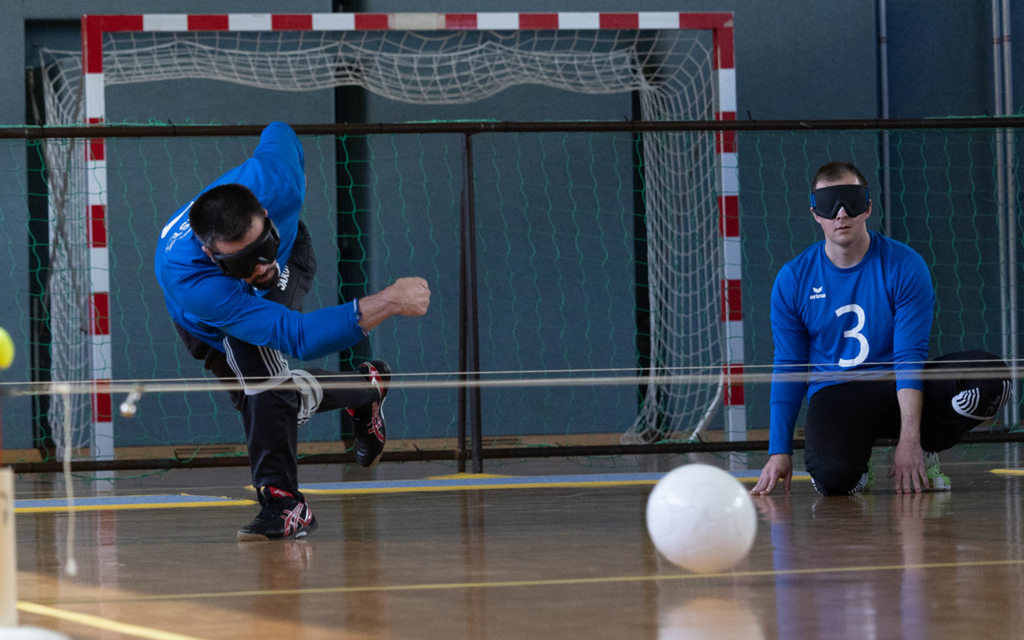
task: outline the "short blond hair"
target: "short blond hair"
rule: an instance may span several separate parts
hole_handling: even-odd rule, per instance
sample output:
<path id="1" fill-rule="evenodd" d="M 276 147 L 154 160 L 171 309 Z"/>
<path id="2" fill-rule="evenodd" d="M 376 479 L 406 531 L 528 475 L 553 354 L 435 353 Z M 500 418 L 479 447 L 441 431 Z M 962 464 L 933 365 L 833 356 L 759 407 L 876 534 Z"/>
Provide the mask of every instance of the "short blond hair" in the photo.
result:
<path id="1" fill-rule="evenodd" d="M 854 164 L 844 161 L 832 161 L 819 168 L 812 182 L 812 189 L 816 188 L 817 184 L 822 181 L 834 182 L 845 176 L 851 175 L 857 178 L 859 184 L 866 187 L 867 183 L 866 179 L 862 173 Z"/>

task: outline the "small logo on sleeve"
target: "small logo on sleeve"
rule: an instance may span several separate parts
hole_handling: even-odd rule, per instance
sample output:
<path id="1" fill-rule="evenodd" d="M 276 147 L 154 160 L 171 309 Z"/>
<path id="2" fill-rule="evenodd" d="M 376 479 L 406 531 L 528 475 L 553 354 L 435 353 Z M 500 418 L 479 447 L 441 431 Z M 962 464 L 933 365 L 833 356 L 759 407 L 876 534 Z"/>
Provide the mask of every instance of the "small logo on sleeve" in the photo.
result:
<path id="1" fill-rule="evenodd" d="M 812 293 L 809 297 L 810 300 L 825 299 L 827 295 L 823 291 L 823 286 L 821 287 L 812 287 Z"/>

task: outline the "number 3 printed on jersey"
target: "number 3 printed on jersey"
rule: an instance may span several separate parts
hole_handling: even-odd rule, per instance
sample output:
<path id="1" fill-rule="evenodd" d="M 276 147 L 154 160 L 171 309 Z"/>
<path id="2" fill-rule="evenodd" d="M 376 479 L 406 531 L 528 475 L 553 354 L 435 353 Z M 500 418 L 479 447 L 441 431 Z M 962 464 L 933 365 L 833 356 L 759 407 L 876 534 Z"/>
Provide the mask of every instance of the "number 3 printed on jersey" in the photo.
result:
<path id="1" fill-rule="evenodd" d="M 860 349 L 856 357 L 852 359 L 841 358 L 838 363 L 840 367 L 852 367 L 862 363 L 866 360 L 869 353 L 869 344 L 867 338 L 859 332 L 864 328 L 865 320 L 865 313 L 861 306 L 856 304 L 850 304 L 836 309 L 835 313 L 837 317 L 850 313 L 856 314 L 857 320 L 856 326 L 852 329 L 843 332 L 843 337 L 856 339 L 859 343 Z"/>

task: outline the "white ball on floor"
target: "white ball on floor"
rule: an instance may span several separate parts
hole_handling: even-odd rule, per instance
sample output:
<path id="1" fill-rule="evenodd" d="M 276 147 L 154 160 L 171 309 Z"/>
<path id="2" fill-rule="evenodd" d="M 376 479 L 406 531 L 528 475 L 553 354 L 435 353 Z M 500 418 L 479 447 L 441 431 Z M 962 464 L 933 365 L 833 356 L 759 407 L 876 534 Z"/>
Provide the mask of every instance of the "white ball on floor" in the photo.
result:
<path id="1" fill-rule="evenodd" d="M 752 546 L 757 526 L 756 511 L 745 487 L 726 471 L 709 465 L 688 464 L 669 472 L 657 483 L 648 500 L 646 514 L 648 531 L 656 548 L 672 563 L 696 573 L 712 573 L 729 569 L 746 556 Z"/>
<path id="2" fill-rule="evenodd" d="M 68 636 L 46 629 L 35 627 L 21 626 L 19 627 L 0 627 L 0 640 L 69 640 Z"/>

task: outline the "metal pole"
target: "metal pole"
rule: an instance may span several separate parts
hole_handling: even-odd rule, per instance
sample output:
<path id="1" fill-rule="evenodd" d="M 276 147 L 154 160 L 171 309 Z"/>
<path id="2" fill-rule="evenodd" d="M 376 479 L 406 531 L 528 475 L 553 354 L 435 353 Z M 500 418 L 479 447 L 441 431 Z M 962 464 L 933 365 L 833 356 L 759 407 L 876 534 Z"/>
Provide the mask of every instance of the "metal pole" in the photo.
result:
<path id="1" fill-rule="evenodd" d="M 327 135 L 364 136 L 394 134 L 452 134 L 572 132 L 576 133 L 617 132 L 633 133 L 644 132 L 793 131 L 852 131 L 907 130 L 1024 128 L 1024 116 L 1011 116 L 998 121 L 981 119 L 974 117 L 953 117 L 938 121 L 934 118 L 825 120 L 819 119 L 789 120 L 759 120 L 585 121 L 504 122 L 484 121 L 448 122 L 297 124 L 292 127 L 298 136 Z M 28 126 L 0 127 L 0 140 L 100 139 L 127 138 L 190 138 L 258 136 L 266 125 L 81 125 L 48 127 Z"/>
<path id="2" fill-rule="evenodd" d="M 997 212 L 1000 294 L 1001 353 L 1003 359 L 1012 364 L 1009 340 L 1009 319 L 1007 246 L 1005 177 L 1004 160 L 1005 147 L 1003 129 L 995 129 L 995 189 Z M 1002 90 L 1002 63 L 1000 13 L 1000 0 L 992 0 L 992 23 L 994 98 L 994 116 L 1001 116 L 1003 107 Z M 1004 424 L 1012 425 L 1012 405 L 1016 403 L 1009 402 L 1003 414 Z"/>
<path id="3" fill-rule="evenodd" d="M 1012 75 L 1013 67 L 1011 53 L 1011 34 L 1010 11 L 1010 4 L 1009 0 L 1002 0 L 1002 31 L 1001 44 L 1003 60 L 1003 75 L 1004 115 L 1012 115 L 1014 112 Z"/>
<path id="4" fill-rule="evenodd" d="M 1009 293 L 1008 310 L 1010 321 L 1010 354 L 1012 358 L 1009 362 L 1013 376 L 1013 394 L 1011 398 L 1009 418 L 1013 427 L 1019 423 L 1019 408 L 1017 388 L 1018 328 L 1017 289 L 1017 274 L 1018 268 L 1016 259 L 1017 227 L 1015 163 L 1015 131 L 1008 128 L 1005 132 L 1005 179 L 1007 234 L 1007 261 L 1009 277 Z M 1010 6 L 1009 0 L 1002 0 L 1002 30 L 1001 45 L 1003 60 L 1003 80 L 1004 116 L 1014 113 L 1012 81 Z"/>
<path id="5" fill-rule="evenodd" d="M 466 265 L 468 258 L 467 246 L 468 210 L 466 203 L 466 186 L 464 183 L 460 204 L 460 250 L 459 311 L 459 345 L 458 366 L 460 382 L 465 383 L 468 359 L 466 342 L 468 317 L 467 308 L 467 270 Z M 466 443 L 467 389 L 463 384 L 458 387 L 457 457 L 457 473 L 465 473 L 467 453 Z"/>
<path id="6" fill-rule="evenodd" d="M 465 223 L 463 232 L 466 251 L 465 276 L 467 328 L 465 344 L 467 349 L 467 379 L 475 381 L 479 380 L 480 361 L 479 354 L 479 344 L 475 226 L 475 205 L 473 183 L 473 164 L 471 134 L 466 133 L 464 137 L 464 167 Z M 481 391 L 478 385 L 468 391 L 469 424 L 471 440 L 471 452 L 473 473 L 483 473 Z"/>
<path id="7" fill-rule="evenodd" d="M 879 45 L 881 101 L 881 119 L 889 119 L 889 86 L 887 52 L 887 17 L 886 0 L 878 0 L 879 24 Z M 883 232 L 888 237 L 892 237 L 891 181 L 891 164 L 890 131 L 884 130 L 882 134 L 882 182 Z"/>

